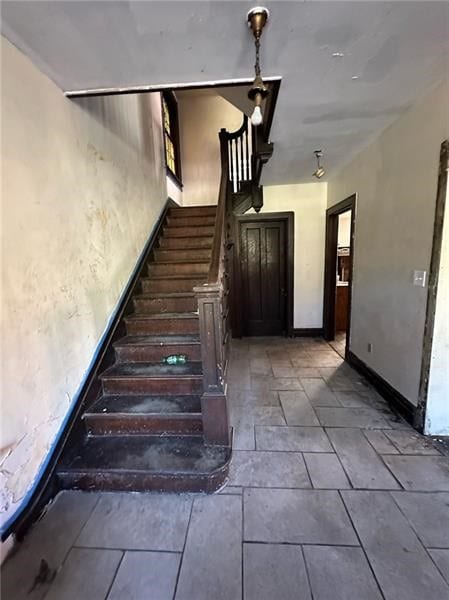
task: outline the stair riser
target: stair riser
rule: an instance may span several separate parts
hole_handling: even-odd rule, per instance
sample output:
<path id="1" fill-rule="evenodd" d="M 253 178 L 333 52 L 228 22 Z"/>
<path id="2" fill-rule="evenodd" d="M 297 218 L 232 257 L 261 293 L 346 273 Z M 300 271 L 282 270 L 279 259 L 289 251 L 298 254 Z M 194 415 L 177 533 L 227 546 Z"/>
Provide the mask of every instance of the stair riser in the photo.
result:
<path id="1" fill-rule="evenodd" d="M 196 416 L 182 416 L 169 418 L 152 415 L 99 415 L 97 416 L 87 415 L 84 420 L 89 435 L 136 435 L 140 434 L 159 435 L 193 435 L 202 433 L 202 420 L 200 415 Z"/>
<path id="2" fill-rule="evenodd" d="M 182 217 L 211 216 L 216 216 L 217 206 L 199 206 L 197 207 L 190 207 L 174 208 L 170 209 L 169 213 L 169 217 Z"/>
<path id="3" fill-rule="evenodd" d="M 126 323 L 127 335 L 156 335 L 179 334 L 199 334 L 199 323 L 198 319 L 193 318 L 191 319 L 186 319 L 160 320 L 156 319 L 152 320 L 133 321 L 129 321 Z"/>
<path id="4" fill-rule="evenodd" d="M 118 348 L 115 348 L 117 362 L 122 363 L 145 362 L 160 362 L 165 357 L 174 354 L 185 354 L 189 361 L 201 361 L 201 349 L 200 344 L 189 344 L 175 345 L 168 344 L 161 346 L 152 345 L 144 346 L 133 346 L 129 345 Z"/>
<path id="5" fill-rule="evenodd" d="M 173 249 L 169 250 L 163 249 L 158 249 L 154 250 L 155 262 L 175 262 L 181 260 L 194 260 L 192 261 L 202 260 L 206 262 L 210 262 L 211 254 L 211 249 L 207 248 L 202 249 L 194 249 L 190 250 L 186 249 L 179 249 L 177 250 Z"/>
<path id="6" fill-rule="evenodd" d="M 200 226 L 196 227 L 164 227 L 164 236 L 171 237 L 190 237 L 209 236 L 213 236 L 214 232 L 214 226 Z"/>
<path id="7" fill-rule="evenodd" d="M 133 301 L 135 312 L 145 314 L 175 312 L 195 312 L 198 308 L 198 302 L 195 297 L 177 298 L 152 298 L 144 299 L 135 297 Z"/>
<path id="8" fill-rule="evenodd" d="M 148 273 L 149 277 L 157 276 L 188 275 L 206 275 L 209 270 L 209 264 L 205 262 L 206 263 L 168 263 L 164 264 L 158 263 L 150 263 L 148 266 Z"/>
<path id="9" fill-rule="evenodd" d="M 205 276 L 192 279 L 148 279 L 142 280 L 142 289 L 143 293 L 150 293 L 154 292 L 156 293 L 187 292 L 191 292 L 195 286 L 202 285 L 206 280 Z"/>
<path id="10" fill-rule="evenodd" d="M 207 248 L 211 249 L 213 240 L 212 236 L 208 237 L 182 237 L 184 238 L 171 237 L 161 238 L 159 241 L 159 247 L 163 249 L 176 249 L 199 248 Z"/>
<path id="11" fill-rule="evenodd" d="M 168 227 L 185 227 L 208 226 L 214 226 L 216 217 L 213 215 L 209 216 L 184 216 L 168 217 Z"/>
<path id="12" fill-rule="evenodd" d="M 200 394 L 203 390 L 202 376 L 194 376 L 190 378 L 162 377 L 138 377 L 110 377 L 102 378 L 103 390 L 104 394 L 116 395 L 143 394 L 160 394 L 165 395 L 188 394 Z"/>
<path id="13" fill-rule="evenodd" d="M 76 489 L 92 491 L 130 491 L 147 492 L 151 491 L 184 493 L 195 492 L 211 493 L 219 489 L 226 480 L 230 466 L 226 464 L 212 475 L 206 475 L 172 474 L 144 474 L 127 472 L 123 473 L 96 471 L 87 473 L 72 471 L 58 473 L 58 478 L 62 489 Z"/>

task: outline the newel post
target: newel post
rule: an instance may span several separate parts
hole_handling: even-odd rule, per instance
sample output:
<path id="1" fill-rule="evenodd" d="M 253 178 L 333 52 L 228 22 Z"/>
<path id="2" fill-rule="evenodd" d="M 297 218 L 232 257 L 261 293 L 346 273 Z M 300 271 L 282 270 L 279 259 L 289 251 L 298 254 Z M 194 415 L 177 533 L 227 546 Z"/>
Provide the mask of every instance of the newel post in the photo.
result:
<path id="1" fill-rule="evenodd" d="M 203 419 L 203 431 L 205 443 L 209 445 L 229 445 L 229 430 L 227 408 L 223 376 L 224 355 L 223 338 L 223 329 L 221 305 L 221 291 L 219 283 L 200 286 L 194 288 L 198 303 L 199 320 L 203 373 L 203 394 L 201 399 Z"/>

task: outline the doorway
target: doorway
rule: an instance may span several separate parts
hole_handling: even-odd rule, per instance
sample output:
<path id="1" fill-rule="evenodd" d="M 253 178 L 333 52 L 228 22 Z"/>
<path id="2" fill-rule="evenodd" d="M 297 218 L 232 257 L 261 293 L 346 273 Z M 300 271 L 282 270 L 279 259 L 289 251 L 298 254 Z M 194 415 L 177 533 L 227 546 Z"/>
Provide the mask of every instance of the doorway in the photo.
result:
<path id="1" fill-rule="evenodd" d="M 346 358 L 349 348 L 353 263 L 355 224 L 355 210 L 356 198 L 355 194 L 328 209 L 326 213 L 325 269 L 323 325 L 324 337 L 339 354 L 342 358 Z"/>
<path id="2" fill-rule="evenodd" d="M 267 213 L 260 215 L 244 215 L 236 218 L 237 230 L 237 263 L 239 271 L 239 287 L 237 311 L 240 317 L 237 321 L 236 336 L 262 336 L 291 335 L 293 328 L 293 237 L 294 217 L 293 213 Z"/>

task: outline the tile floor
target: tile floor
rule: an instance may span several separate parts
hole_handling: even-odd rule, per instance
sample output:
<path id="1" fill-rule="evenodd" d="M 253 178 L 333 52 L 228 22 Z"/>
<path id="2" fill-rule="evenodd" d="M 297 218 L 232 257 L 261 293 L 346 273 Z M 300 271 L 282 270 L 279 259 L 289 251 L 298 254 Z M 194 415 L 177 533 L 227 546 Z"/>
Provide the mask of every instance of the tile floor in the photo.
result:
<path id="1" fill-rule="evenodd" d="M 229 376 L 229 401 L 234 432 L 234 453 L 229 485 L 213 496 L 67 492 L 60 494 L 2 570 L 4 599 L 86 600 L 242 600 L 441 600 L 449 597 L 449 460 L 435 443 L 422 437 L 391 411 L 381 397 L 321 339 L 257 339 L 234 341 Z M 43 557 L 56 572 L 53 582 L 35 580 Z"/>

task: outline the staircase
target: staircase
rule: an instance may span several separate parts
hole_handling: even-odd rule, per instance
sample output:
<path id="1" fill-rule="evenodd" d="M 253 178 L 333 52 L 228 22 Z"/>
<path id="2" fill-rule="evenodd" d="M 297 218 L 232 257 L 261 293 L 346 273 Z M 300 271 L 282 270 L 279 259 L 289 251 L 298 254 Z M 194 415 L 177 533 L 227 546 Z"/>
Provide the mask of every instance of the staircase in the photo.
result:
<path id="1" fill-rule="evenodd" d="M 123 319 L 126 335 L 114 343 L 115 363 L 100 374 L 100 392 L 94 403 L 85 409 L 82 419 L 84 426 L 82 433 L 62 458 L 56 473 L 61 487 L 90 490 L 179 491 L 215 491 L 226 479 L 231 450 L 228 446 L 206 445 L 203 433 L 203 419 L 202 408 L 203 380 L 198 301 L 192 288 L 206 283 L 211 258 L 217 207 L 205 207 L 171 208 L 145 273 L 141 276 L 132 299 L 134 312 Z M 186 364 L 170 366 L 162 362 L 165 357 L 174 354 L 184 354 L 189 358 Z"/>

